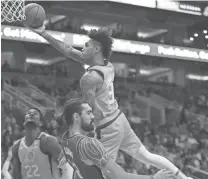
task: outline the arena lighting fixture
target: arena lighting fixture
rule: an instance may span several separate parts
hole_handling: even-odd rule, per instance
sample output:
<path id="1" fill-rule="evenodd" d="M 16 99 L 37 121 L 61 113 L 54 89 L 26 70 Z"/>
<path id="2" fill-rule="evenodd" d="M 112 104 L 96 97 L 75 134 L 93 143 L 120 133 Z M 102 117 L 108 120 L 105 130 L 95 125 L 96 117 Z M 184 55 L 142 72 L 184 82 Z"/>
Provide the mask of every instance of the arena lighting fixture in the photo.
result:
<path id="1" fill-rule="evenodd" d="M 190 37 L 190 40 L 193 41 L 195 39 L 192 37 Z"/>
<path id="2" fill-rule="evenodd" d="M 138 33 L 137 31 L 137 36 L 140 38 L 149 38 L 164 34 L 165 33 L 169 31 L 166 29 L 154 29 L 150 28 L 140 27 Z"/>
<path id="3" fill-rule="evenodd" d="M 148 70 L 140 69 L 139 73 L 140 71 L 140 74 L 145 75 L 150 75 L 152 73 Z"/>
<path id="4" fill-rule="evenodd" d="M 203 30 L 203 33 L 206 34 L 207 34 L 207 30 Z"/>
<path id="5" fill-rule="evenodd" d="M 87 31 L 89 31 L 93 29 L 99 30 L 98 29 L 101 27 L 94 25 L 85 24 L 81 26 L 81 29 L 83 29 Z"/>
<path id="6" fill-rule="evenodd" d="M 29 57 L 31 58 L 26 58 L 26 63 L 36 64 L 40 65 L 49 66 L 53 64 L 59 63 L 66 60 L 66 58 L 64 57 L 56 57 L 52 59 L 49 60 L 45 59 L 37 58 L 33 58 Z"/>
<path id="7" fill-rule="evenodd" d="M 48 63 L 49 62 L 43 59 L 33 58 L 27 58 L 26 61 L 26 63 L 36 64 L 43 65 L 47 65 Z"/>
<path id="8" fill-rule="evenodd" d="M 198 37 L 198 34 L 196 33 L 193 35 L 196 37 Z"/>
<path id="9" fill-rule="evenodd" d="M 208 35 L 206 35 L 205 38 L 208 39 Z"/>
<path id="10" fill-rule="evenodd" d="M 144 38 L 148 37 L 148 33 L 141 32 L 137 32 L 137 36 L 140 38 Z"/>
<path id="11" fill-rule="evenodd" d="M 208 76 L 204 76 L 191 74 L 189 74 L 185 76 L 188 77 L 186 78 L 193 80 L 204 81 L 208 81 Z"/>

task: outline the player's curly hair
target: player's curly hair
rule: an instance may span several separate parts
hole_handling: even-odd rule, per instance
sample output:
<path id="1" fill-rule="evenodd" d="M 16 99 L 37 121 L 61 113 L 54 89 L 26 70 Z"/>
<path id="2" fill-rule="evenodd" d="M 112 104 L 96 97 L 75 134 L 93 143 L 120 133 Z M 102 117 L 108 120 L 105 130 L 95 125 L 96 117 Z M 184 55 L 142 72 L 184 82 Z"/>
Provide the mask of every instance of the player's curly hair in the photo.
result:
<path id="1" fill-rule="evenodd" d="M 73 125 L 74 121 L 73 122 L 73 117 L 74 113 L 76 113 L 80 114 L 82 110 L 82 109 L 81 105 L 86 102 L 79 98 L 74 98 L 66 102 L 66 104 L 64 105 L 61 117 L 62 121 L 63 119 L 66 125 L 67 123 L 67 127 L 69 127 Z"/>
<path id="2" fill-rule="evenodd" d="M 103 57 L 104 57 L 106 61 L 108 61 L 111 54 L 112 50 L 113 39 L 112 38 L 107 30 L 102 29 L 96 30 L 94 29 L 90 31 L 88 35 L 89 37 L 90 38 L 94 40 L 99 42 L 102 46 L 102 51 Z"/>

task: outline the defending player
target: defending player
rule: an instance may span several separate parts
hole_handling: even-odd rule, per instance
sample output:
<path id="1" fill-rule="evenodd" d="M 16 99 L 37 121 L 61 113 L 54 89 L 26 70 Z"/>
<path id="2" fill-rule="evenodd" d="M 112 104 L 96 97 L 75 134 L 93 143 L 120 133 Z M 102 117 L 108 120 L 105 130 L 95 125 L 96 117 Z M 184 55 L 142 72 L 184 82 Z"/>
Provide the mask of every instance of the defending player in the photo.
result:
<path id="1" fill-rule="evenodd" d="M 40 35 L 44 38 L 54 47 L 67 57 L 84 64 L 91 65 L 86 72 L 82 77 L 80 81 L 80 85 L 82 92 L 84 98 L 92 108 L 95 116 L 95 124 L 100 137 L 101 142 L 107 150 L 108 154 L 113 157 L 114 160 L 116 160 L 118 151 L 119 149 L 127 153 L 134 158 L 144 163 L 152 165 L 160 169 L 167 169 L 171 171 L 177 175 L 179 179 L 188 179 L 175 165 L 173 165 L 170 161 L 163 157 L 149 152 L 144 146 L 131 128 L 129 123 L 125 115 L 119 110 L 117 102 L 114 97 L 114 91 L 113 87 L 114 77 L 115 73 L 113 65 L 109 62 L 109 58 L 112 50 L 112 45 L 113 41 L 106 31 L 100 30 L 92 30 L 88 35 L 90 39 L 85 45 L 82 51 L 76 50 L 71 46 L 53 38 L 52 36 L 46 33 L 44 26 L 38 29 L 30 29 L 32 30 Z"/>
<path id="2" fill-rule="evenodd" d="M 169 171 L 161 171 L 152 176 L 139 175 L 127 173 L 108 156 L 106 151 L 104 147 L 97 139 L 88 137 L 87 138 L 86 134 L 94 129 L 93 122 L 94 117 L 92 113 L 92 108 L 85 102 L 79 99 L 72 99 L 64 106 L 62 118 L 66 122 L 64 123 L 68 126 L 68 130 L 63 137 L 62 143 L 63 149 L 63 153 L 59 157 L 59 163 L 63 163 L 62 160 L 65 161 L 67 160 L 74 169 L 75 173 L 74 178 L 95 179 L 102 179 L 106 178 L 115 179 L 171 179 L 175 178 L 174 174 Z"/>
<path id="3" fill-rule="evenodd" d="M 13 165 L 13 178 L 16 179 L 60 179 L 60 171 L 58 167 L 58 157 L 61 153 L 62 149 L 56 138 L 40 131 L 41 120 L 42 116 L 41 111 L 35 108 L 31 108 L 27 113 L 25 117 L 25 137 L 20 139 L 15 142 L 12 149 Z M 68 165 L 63 165 L 62 171 L 63 173 L 61 177 L 63 179 L 67 179 L 68 171 Z"/>

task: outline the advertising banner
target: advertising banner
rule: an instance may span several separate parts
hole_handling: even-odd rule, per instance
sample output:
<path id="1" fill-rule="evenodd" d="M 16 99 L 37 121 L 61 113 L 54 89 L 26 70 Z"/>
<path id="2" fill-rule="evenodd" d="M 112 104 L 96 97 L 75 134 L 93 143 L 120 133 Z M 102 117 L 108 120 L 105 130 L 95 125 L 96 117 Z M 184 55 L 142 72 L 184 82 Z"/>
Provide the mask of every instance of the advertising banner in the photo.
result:
<path id="1" fill-rule="evenodd" d="M 138 41 L 125 40 L 121 39 L 114 39 L 113 50 L 113 51 L 132 54 L 156 56 L 176 59 L 189 60 L 195 61 L 208 62 L 208 50 L 190 48 L 175 46 L 160 44 L 150 43 Z M 47 41 L 40 36 L 33 32 L 32 32 L 26 28 L 22 27 L 12 26 L 8 26 L 2 25 L 1 28 L 1 39 L 21 41 L 39 43 L 48 43 Z M 89 38 L 85 35 L 70 33 L 61 32 L 55 31 L 46 31 L 55 38 L 59 40 L 68 44 L 70 44 L 75 47 L 82 47 Z"/>

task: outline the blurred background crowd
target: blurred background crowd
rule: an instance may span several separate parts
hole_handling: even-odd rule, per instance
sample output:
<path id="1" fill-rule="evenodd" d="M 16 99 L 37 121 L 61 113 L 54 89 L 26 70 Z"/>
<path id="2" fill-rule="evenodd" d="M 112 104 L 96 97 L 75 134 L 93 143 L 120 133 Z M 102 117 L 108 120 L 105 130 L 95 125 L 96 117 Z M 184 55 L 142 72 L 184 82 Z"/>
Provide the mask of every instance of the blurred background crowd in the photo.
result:
<path id="1" fill-rule="evenodd" d="M 130 41 L 127 46 L 121 46 L 125 41 L 119 41 L 110 60 L 115 67 L 116 74 L 115 81 L 115 97 L 118 101 L 121 109 L 126 115 L 133 129 L 145 146 L 151 151 L 167 158 L 188 175 L 198 179 L 205 179 L 204 173 L 208 172 L 208 71 L 207 30 L 208 19 L 205 14 L 198 15 L 198 11 L 192 12 L 190 7 L 194 7 L 205 11 L 208 6 L 205 2 L 183 2 L 187 6 L 183 6 L 182 2 L 177 5 L 181 7 L 188 7 L 185 12 L 175 12 L 169 9 L 160 9 L 139 4 L 128 4 L 132 1 L 114 2 L 52 2 L 37 2 L 44 7 L 47 13 L 47 19 L 45 23 L 48 30 L 56 31 L 57 37 L 65 42 L 65 32 L 79 35 L 72 43 L 76 41 L 78 50 L 83 45 L 86 39 L 81 35 L 85 35 L 90 29 L 108 25 L 112 29 L 114 38 Z M 59 138 L 64 130 L 56 118 L 67 99 L 80 96 L 79 79 L 87 67 L 62 57 L 60 53 L 37 38 L 30 38 L 20 22 L 11 24 L 2 23 L 2 41 L 1 112 L 1 126 L 2 144 L 1 163 L 3 164 L 7 156 L 8 150 L 15 141 L 24 135 L 23 121 L 25 113 L 29 107 L 38 107 L 44 114 L 42 130 Z M 127 172 L 143 174 L 151 174 L 155 172 L 155 168 L 138 162 L 122 152 L 119 153 L 117 161 Z M 141 50 L 147 50 L 156 44 L 168 50 L 149 55 Z M 177 55 L 177 50 L 173 53 L 174 48 L 183 51 L 181 55 Z M 161 5 L 161 1 L 150 1 L 155 2 Z M 199 57 L 194 59 L 196 52 Z M 66 42 L 71 43 L 68 38 Z"/>

